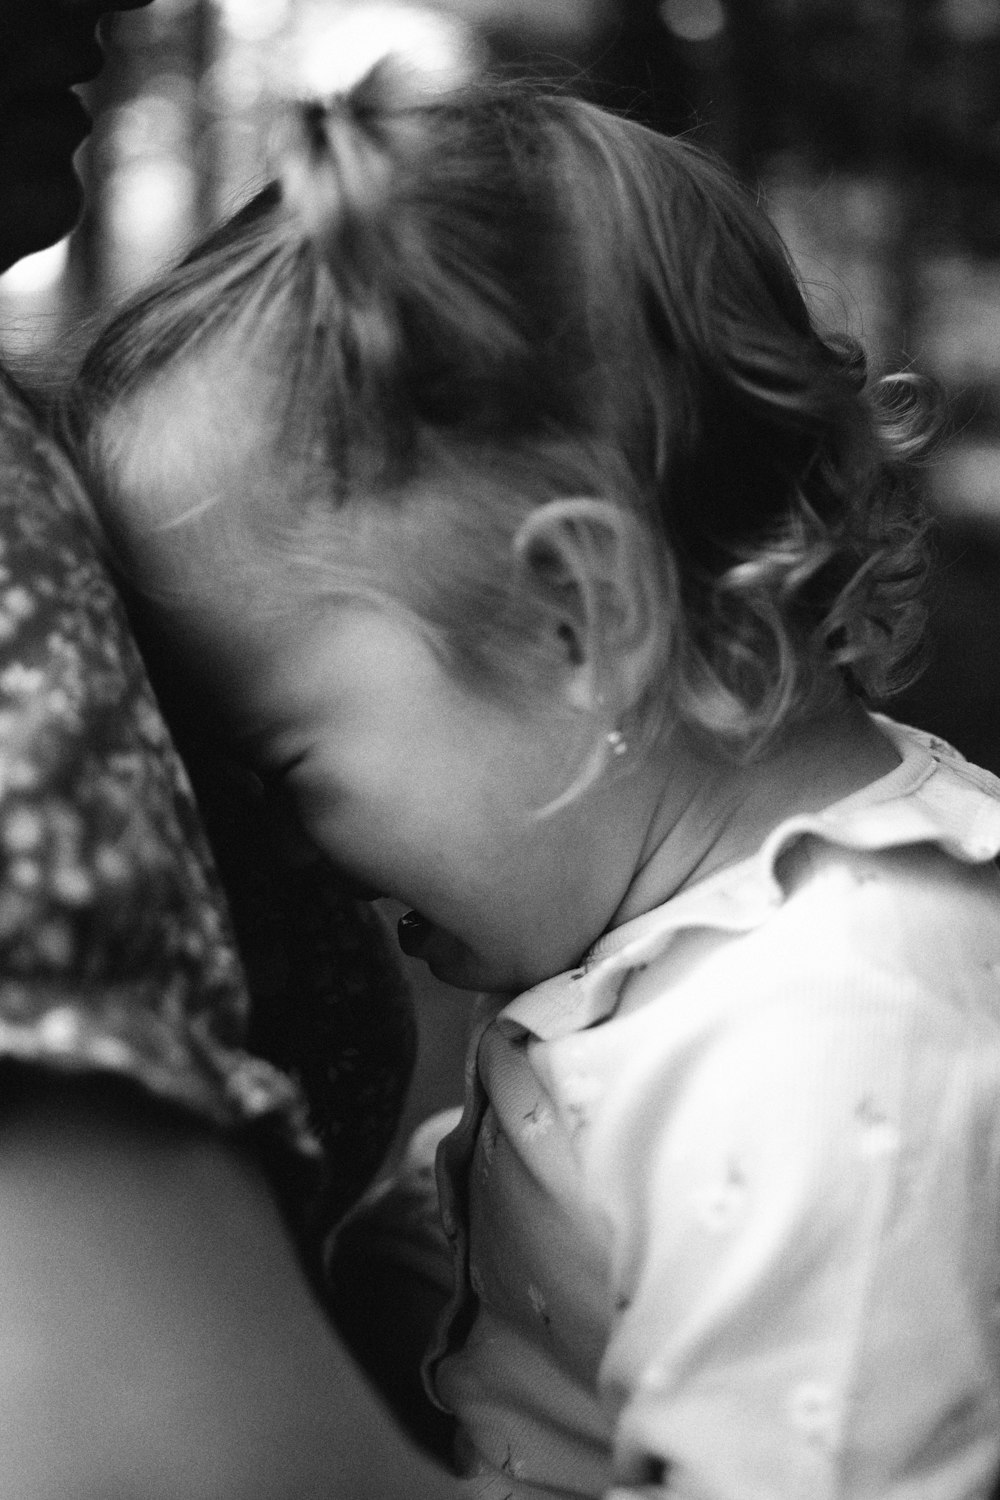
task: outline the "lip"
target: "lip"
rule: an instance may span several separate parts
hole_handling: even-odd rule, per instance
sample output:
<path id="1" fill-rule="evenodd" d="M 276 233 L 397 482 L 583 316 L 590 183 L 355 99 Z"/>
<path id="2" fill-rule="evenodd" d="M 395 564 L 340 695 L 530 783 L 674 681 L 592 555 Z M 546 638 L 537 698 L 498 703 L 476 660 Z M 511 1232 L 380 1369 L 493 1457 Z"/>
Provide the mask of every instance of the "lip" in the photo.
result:
<path id="1" fill-rule="evenodd" d="M 455 935 L 418 911 L 407 911 L 397 924 L 397 940 L 401 950 L 406 956 L 422 963 L 436 979 L 454 988 L 466 990 L 498 989 L 498 985 L 490 983 L 490 977 L 475 954 Z"/>
<path id="2" fill-rule="evenodd" d="M 420 958 L 424 956 L 427 944 L 432 934 L 432 924 L 419 911 L 409 910 L 397 922 L 397 939 L 402 950 L 408 957 Z"/>
<path id="3" fill-rule="evenodd" d="M 28 66 L 7 95 L 5 109 L 19 109 L 42 100 L 48 100 L 68 94 L 73 89 L 92 83 L 102 71 L 105 61 L 103 49 L 95 37 L 92 44 L 59 67 Z"/>

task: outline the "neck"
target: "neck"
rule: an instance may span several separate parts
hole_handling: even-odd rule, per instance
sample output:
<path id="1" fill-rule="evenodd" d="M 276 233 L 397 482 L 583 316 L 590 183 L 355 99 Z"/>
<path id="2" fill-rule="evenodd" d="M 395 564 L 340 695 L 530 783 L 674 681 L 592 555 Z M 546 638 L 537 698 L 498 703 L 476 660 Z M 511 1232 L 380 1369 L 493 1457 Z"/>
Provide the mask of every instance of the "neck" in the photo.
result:
<path id="1" fill-rule="evenodd" d="M 829 713 L 797 728 L 776 748 L 748 765 L 731 764 L 709 755 L 679 730 L 670 733 L 651 760 L 649 770 L 660 784 L 636 873 L 610 926 L 616 926 L 648 910 L 718 870 L 752 856 L 773 828 L 791 816 L 815 813 L 856 792 L 893 770 L 900 762 L 895 748 L 858 704 L 846 700 Z"/>

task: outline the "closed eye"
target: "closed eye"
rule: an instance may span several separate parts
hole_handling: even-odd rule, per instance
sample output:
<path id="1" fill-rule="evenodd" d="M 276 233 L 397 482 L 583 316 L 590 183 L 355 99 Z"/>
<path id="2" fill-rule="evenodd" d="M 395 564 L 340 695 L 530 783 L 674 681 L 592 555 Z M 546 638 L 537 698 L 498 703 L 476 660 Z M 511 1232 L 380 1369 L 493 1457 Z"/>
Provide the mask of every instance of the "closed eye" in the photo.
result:
<path id="1" fill-rule="evenodd" d="M 304 752 L 296 755 L 273 767 L 261 769 L 256 772 L 264 789 L 265 796 L 275 796 L 287 793 L 287 779 L 299 764 L 306 758 Z"/>

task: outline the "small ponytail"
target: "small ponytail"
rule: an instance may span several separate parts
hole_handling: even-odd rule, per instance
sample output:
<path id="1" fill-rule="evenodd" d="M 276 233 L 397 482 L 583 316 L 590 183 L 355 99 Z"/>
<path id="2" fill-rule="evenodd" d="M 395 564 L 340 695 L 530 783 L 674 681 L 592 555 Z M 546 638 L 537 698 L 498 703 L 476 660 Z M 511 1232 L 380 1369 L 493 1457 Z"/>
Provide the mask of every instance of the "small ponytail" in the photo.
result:
<path id="1" fill-rule="evenodd" d="M 397 192 L 415 143 L 413 127 L 405 128 L 409 100 L 402 69 L 387 58 L 347 94 L 301 103 L 293 110 L 279 172 L 279 191 L 285 219 L 304 254 L 308 335 L 293 399 L 297 399 L 304 382 L 327 393 L 325 431 L 320 437 L 345 481 L 359 477 L 358 466 L 365 444 L 354 440 L 373 428 L 372 418 L 379 411 L 393 430 L 395 448 L 403 406 L 399 373 L 405 357 L 400 318 L 400 238 L 406 235 Z M 377 476 L 385 478 L 385 455 L 376 461 Z"/>
<path id="2" fill-rule="evenodd" d="M 303 255 L 310 349 L 288 350 L 300 371 L 292 399 L 311 389 L 306 407 L 324 406 L 328 426 L 319 451 L 328 453 L 344 493 L 356 484 L 390 484 L 408 472 L 421 433 L 448 431 L 476 444 L 502 430 L 531 436 L 577 423 L 582 397 L 574 375 L 587 357 L 578 325 L 562 294 L 576 282 L 575 255 L 548 187 L 548 155 L 535 115 L 545 115 L 544 100 L 497 90 L 487 110 L 457 89 L 448 94 L 429 90 L 421 76 L 390 56 L 342 96 L 297 106 L 279 181 L 287 231 Z"/>
<path id="3" fill-rule="evenodd" d="M 872 380 L 857 343 L 825 335 L 813 324 L 784 245 L 748 193 L 705 153 L 571 98 L 495 82 L 440 92 L 390 58 L 339 98 L 293 106 L 277 184 L 117 318 L 89 358 L 75 390 L 92 430 L 96 413 L 196 356 L 238 386 L 221 423 L 245 386 L 254 416 L 242 437 L 264 469 L 253 495 L 280 547 L 308 557 L 339 511 L 329 553 L 381 504 L 390 527 L 418 524 L 423 480 L 449 516 L 456 544 L 432 559 L 430 545 L 394 583 L 459 655 L 513 660 L 513 638 L 534 640 L 532 616 L 511 606 L 510 542 L 533 504 L 567 495 L 615 499 L 644 519 L 654 551 L 679 580 L 661 615 L 664 677 L 648 689 L 736 753 L 752 754 L 847 674 L 864 695 L 880 697 L 909 667 L 920 632 L 923 525 L 918 481 L 930 431 L 913 375 Z"/>
<path id="4" fill-rule="evenodd" d="M 279 172 L 281 198 L 289 214 L 321 258 L 336 267 L 347 261 L 370 267 L 372 254 L 379 257 L 389 214 L 392 162 L 385 138 L 377 131 L 375 111 L 362 108 L 360 98 L 340 95 L 326 101 L 311 100 L 301 103 L 292 114 L 288 138 Z"/>

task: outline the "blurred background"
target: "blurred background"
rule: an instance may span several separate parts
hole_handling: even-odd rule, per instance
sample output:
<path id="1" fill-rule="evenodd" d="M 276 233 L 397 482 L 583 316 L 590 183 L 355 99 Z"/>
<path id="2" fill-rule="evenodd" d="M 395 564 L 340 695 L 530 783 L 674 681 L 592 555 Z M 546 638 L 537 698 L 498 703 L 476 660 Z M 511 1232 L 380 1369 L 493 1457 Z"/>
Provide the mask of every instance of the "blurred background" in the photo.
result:
<path id="1" fill-rule="evenodd" d="M 435 0 L 157 0 L 151 9 L 119 17 L 106 42 L 118 61 L 89 92 L 95 128 L 81 161 L 89 192 L 89 213 L 71 238 L 0 277 L 0 355 L 31 382 L 56 382 L 71 367 L 95 322 L 266 179 L 278 97 L 287 90 L 321 92 L 352 82 L 386 51 L 409 53 L 445 84 L 479 68 L 527 73 L 558 82 L 668 132 L 686 132 L 721 152 L 763 198 L 797 261 L 809 293 L 825 323 L 863 336 L 875 368 L 917 368 L 940 384 L 951 412 L 952 439 L 927 476 L 928 500 L 937 518 L 938 577 L 929 627 L 931 663 L 922 680 L 890 710 L 955 742 L 969 757 L 1000 773 L 1000 0 Z M 421 980 L 427 1056 L 437 1060 L 418 1075 L 410 1116 L 457 1093 L 456 1074 L 468 1000 Z"/>

